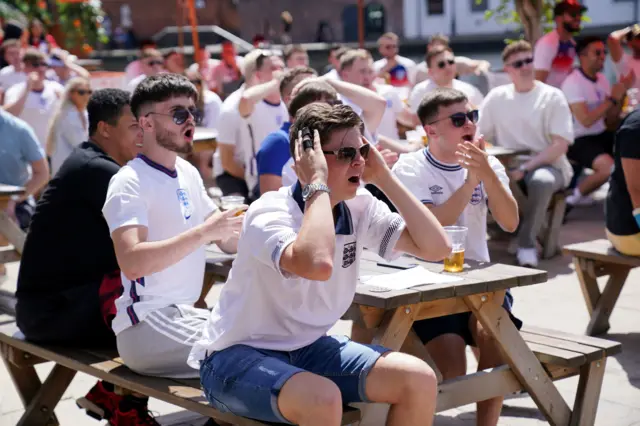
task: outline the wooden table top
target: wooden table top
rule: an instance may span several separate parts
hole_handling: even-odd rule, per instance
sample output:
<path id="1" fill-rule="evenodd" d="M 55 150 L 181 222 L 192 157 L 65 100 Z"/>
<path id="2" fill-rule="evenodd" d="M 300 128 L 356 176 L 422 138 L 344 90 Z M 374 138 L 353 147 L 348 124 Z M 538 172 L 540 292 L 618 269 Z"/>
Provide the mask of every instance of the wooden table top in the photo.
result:
<path id="1" fill-rule="evenodd" d="M 547 271 L 494 263 L 483 263 L 466 260 L 464 272 L 452 274 L 464 280 L 451 283 L 427 284 L 406 289 L 385 291 L 381 292 L 376 288 L 360 283 L 357 287 L 354 303 L 361 305 L 387 309 L 395 308 L 403 305 L 502 290 L 517 287 L 543 283 L 547 281 Z M 387 274 L 400 271 L 399 269 L 378 265 L 379 262 L 387 263 L 371 252 L 364 249 L 360 264 L 360 276 Z M 408 256 L 404 256 L 391 263 L 404 268 L 419 265 L 432 272 L 450 274 L 443 271 L 443 265 L 439 263 L 432 263 Z"/>
<path id="2" fill-rule="evenodd" d="M 511 156 L 520 155 L 525 155 L 530 153 L 530 150 L 519 149 L 515 149 L 498 146 L 493 145 L 486 148 L 486 152 L 490 155 L 497 157 Z"/>
<path id="3" fill-rule="evenodd" d="M 218 135 L 218 132 L 214 130 L 202 127 L 196 127 L 194 135 L 194 143 L 215 142 Z"/>
<path id="4" fill-rule="evenodd" d="M 10 185 L 0 184 L 0 197 L 9 197 L 13 195 L 20 195 L 24 194 L 24 188 L 22 187 Z"/>

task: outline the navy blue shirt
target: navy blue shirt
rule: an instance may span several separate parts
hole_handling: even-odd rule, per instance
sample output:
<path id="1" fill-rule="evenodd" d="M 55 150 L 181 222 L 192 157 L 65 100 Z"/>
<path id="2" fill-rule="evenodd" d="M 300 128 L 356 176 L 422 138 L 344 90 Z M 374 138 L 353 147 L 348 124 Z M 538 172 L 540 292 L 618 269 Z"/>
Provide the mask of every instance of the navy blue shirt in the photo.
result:
<path id="1" fill-rule="evenodd" d="M 289 130 L 291 123 L 285 122 L 279 130 L 271 133 L 265 138 L 261 145 L 259 150 L 256 155 L 257 167 L 259 176 L 266 174 L 281 176 L 283 167 L 291 157 L 289 139 Z"/>

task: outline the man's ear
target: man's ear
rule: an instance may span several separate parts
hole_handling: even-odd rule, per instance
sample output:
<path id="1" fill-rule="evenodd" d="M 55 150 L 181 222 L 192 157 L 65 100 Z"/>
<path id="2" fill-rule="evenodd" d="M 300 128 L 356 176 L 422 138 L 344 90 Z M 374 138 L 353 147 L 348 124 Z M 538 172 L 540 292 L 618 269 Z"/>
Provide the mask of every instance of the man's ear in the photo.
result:
<path id="1" fill-rule="evenodd" d="M 427 135 L 427 136 L 431 137 L 436 135 L 435 129 L 434 126 L 428 125 L 429 124 L 423 126 L 423 127 Z"/>
<path id="2" fill-rule="evenodd" d="M 107 123 L 104 121 L 99 121 L 97 125 L 96 133 L 98 133 L 102 138 L 109 139 L 109 138 L 111 134 L 111 126 Z"/>

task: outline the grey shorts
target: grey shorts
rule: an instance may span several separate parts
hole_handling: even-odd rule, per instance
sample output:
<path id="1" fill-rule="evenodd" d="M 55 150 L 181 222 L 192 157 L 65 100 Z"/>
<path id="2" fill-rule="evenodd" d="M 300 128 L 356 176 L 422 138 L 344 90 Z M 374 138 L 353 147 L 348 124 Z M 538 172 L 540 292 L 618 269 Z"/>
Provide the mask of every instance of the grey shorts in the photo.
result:
<path id="1" fill-rule="evenodd" d="M 210 311 L 183 305 L 170 305 L 170 306 L 150 312 L 143 321 L 117 334 L 117 344 L 119 355 L 127 366 L 134 371 L 141 374 L 154 376 L 180 378 L 199 378 L 199 371 L 187 366 L 187 359 L 193 346 L 201 337 L 210 315 Z"/>

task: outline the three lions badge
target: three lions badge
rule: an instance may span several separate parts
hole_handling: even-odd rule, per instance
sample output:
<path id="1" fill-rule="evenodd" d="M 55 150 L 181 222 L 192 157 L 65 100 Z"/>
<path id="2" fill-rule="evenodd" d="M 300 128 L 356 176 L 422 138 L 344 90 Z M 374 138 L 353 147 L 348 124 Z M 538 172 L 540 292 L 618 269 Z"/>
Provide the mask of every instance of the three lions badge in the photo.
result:
<path id="1" fill-rule="evenodd" d="M 356 251 L 357 249 L 356 242 L 348 243 L 344 245 L 343 251 L 342 268 L 346 268 L 353 264 L 356 258 Z"/>

